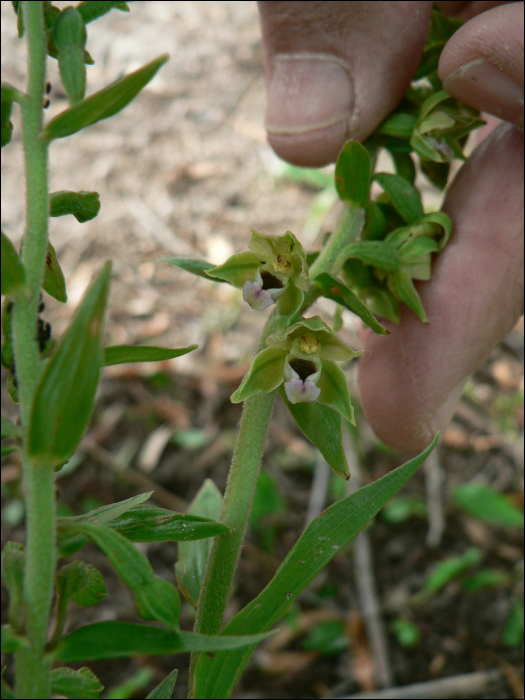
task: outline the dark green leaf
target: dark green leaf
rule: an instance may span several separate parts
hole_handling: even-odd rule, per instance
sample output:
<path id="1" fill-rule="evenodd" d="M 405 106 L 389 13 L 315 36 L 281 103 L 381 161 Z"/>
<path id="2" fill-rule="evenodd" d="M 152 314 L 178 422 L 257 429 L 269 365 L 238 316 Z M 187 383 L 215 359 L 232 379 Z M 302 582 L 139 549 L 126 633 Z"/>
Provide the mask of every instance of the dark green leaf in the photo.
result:
<path id="1" fill-rule="evenodd" d="M 62 337 L 53 356 L 49 361 L 35 396 L 28 433 L 27 446 L 29 456 L 54 466 L 62 463 L 74 453 L 89 423 L 93 407 L 103 359 L 102 339 L 106 305 L 111 273 L 111 263 L 106 263 L 101 272 L 89 288 L 65 333 Z"/>
<path id="2" fill-rule="evenodd" d="M 444 190 L 448 182 L 448 178 L 450 169 L 450 163 L 448 162 L 444 163 L 420 159 L 420 166 L 422 171 L 432 184 L 441 190 Z"/>
<path id="3" fill-rule="evenodd" d="M 508 647 L 517 647 L 523 644 L 524 628 L 524 606 L 521 600 L 515 599 L 512 604 L 512 606 L 506 626 L 502 636 L 502 643 Z"/>
<path id="4" fill-rule="evenodd" d="M 182 542 L 204 539 L 229 532 L 229 527 L 208 518 L 196 516 L 192 513 L 184 514 L 174 512 L 146 504 L 133 507 L 124 514 L 111 521 L 108 525 L 129 539 L 135 542 L 177 541 Z"/>
<path id="5" fill-rule="evenodd" d="M 1 230 L 1 294 L 9 296 L 13 298 L 27 297 L 29 293 L 26 284 L 26 278 L 24 266 L 20 257 L 8 237 Z"/>
<path id="6" fill-rule="evenodd" d="M 105 358 L 104 365 L 107 366 L 133 362 L 139 362 L 162 361 L 178 357 L 186 354 L 199 347 L 197 345 L 193 345 L 183 348 L 174 349 L 151 346 L 139 346 L 124 345 L 120 346 L 105 347 Z"/>
<path id="7" fill-rule="evenodd" d="M 196 260 L 184 258 L 175 258 L 161 258 L 157 261 L 163 261 L 171 264 L 193 274 L 215 282 L 225 282 L 223 279 L 213 278 L 207 275 L 207 271 L 217 266 L 202 260 Z"/>
<path id="8" fill-rule="evenodd" d="M 110 1 L 102 1 L 97 0 L 93 1 L 83 1 L 77 5 L 77 9 L 81 14 L 85 24 L 87 24 L 103 16 L 112 9 L 117 9 L 126 12 L 130 11 L 128 4 L 122 0 Z"/>
<path id="9" fill-rule="evenodd" d="M 80 103 L 61 113 L 51 121 L 40 135 L 39 139 L 48 141 L 69 136 L 101 120 L 113 116 L 129 104 L 155 75 L 159 69 L 168 59 L 168 55 L 165 54 L 93 95 L 85 99 Z"/>
<path id="10" fill-rule="evenodd" d="M 378 322 L 378 321 L 363 303 L 344 283 L 328 274 L 324 273 L 315 278 L 315 283 L 319 284 L 323 291 L 323 296 L 332 300 L 343 306 L 356 315 L 367 325 L 378 334 L 386 335 L 391 332 Z"/>
<path id="11" fill-rule="evenodd" d="M 51 671 L 51 686 L 53 694 L 64 695 L 68 698 L 78 698 L 84 700 L 96 700 L 104 688 L 101 684 L 99 680 L 89 668 L 85 667 L 76 670 L 65 667 L 61 667 Z"/>
<path id="12" fill-rule="evenodd" d="M 335 183 L 338 194 L 341 200 L 345 202 L 352 202 L 362 207 L 366 206 L 369 200 L 370 180 L 370 158 L 366 149 L 359 142 L 350 140 L 345 144 L 337 159 L 335 170 Z"/>
<path id="13" fill-rule="evenodd" d="M 208 538 L 192 542 L 182 542 L 179 546 L 179 557 L 175 567 L 176 576 L 181 591 L 187 600 L 196 608 L 202 585 L 208 555 L 212 545 L 212 540 Z M 188 513 L 192 515 L 217 520 L 219 519 L 222 505 L 222 496 L 212 480 L 207 478 L 200 488 L 190 506 Z"/>
<path id="14" fill-rule="evenodd" d="M 58 593 L 61 598 L 61 604 L 66 605 L 71 598 L 78 606 L 86 607 L 96 605 L 101 599 L 108 597 L 103 577 L 101 573 L 91 565 L 86 564 L 78 559 L 61 568 L 56 577 L 56 585 Z"/>
<path id="15" fill-rule="evenodd" d="M 8 653 L 17 651 L 21 649 L 28 648 L 30 644 L 29 640 L 25 637 L 16 634 L 16 633 L 12 627 L 8 625 L 9 626 L 2 626 L 1 637 L 1 649 L 3 653 Z"/>
<path id="16" fill-rule="evenodd" d="M 9 437 L 18 437 L 21 432 L 20 428 L 13 424 L 13 423 L 3 416 L 1 418 L 1 438 L 2 440 Z"/>
<path id="17" fill-rule="evenodd" d="M 86 83 L 86 75 L 84 59 L 84 49 L 87 38 L 86 31 L 81 13 L 75 7 L 66 7 L 61 13 L 54 26 L 51 40 L 57 51 L 60 74 L 65 91 L 71 106 L 78 104 L 84 98 Z"/>
<path id="18" fill-rule="evenodd" d="M 393 151 L 390 152 L 393 159 L 397 175 L 408 181 L 410 184 L 414 185 L 416 174 L 416 169 L 412 158 L 409 153 L 405 153 Z"/>
<path id="19" fill-rule="evenodd" d="M 327 655 L 333 655 L 338 654 L 346 650 L 348 646 L 348 638 L 345 632 L 345 626 L 343 622 L 338 620 L 330 620 L 316 625 L 302 643 L 302 647 L 306 649 L 318 651 L 322 654 Z"/>
<path id="20" fill-rule="evenodd" d="M 2 446 L 1 448 L 0 455 L 2 459 L 10 454 L 11 454 L 16 451 L 20 451 L 18 447 L 13 445 L 9 445 L 7 446 Z"/>
<path id="21" fill-rule="evenodd" d="M 387 173 L 378 173 L 373 177 L 388 195 L 393 206 L 406 223 L 410 224 L 416 222 L 422 217 L 424 213 L 420 195 L 418 191 L 406 180 L 398 175 Z"/>
<path id="22" fill-rule="evenodd" d="M 340 415 L 335 411 L 317 402 L 312 402 L 293 404 L 289 402 L 284 391 L 281 386 L 279 393 L 299 426 L 306 436 L 319 450 L 326 461 L 335 473 L 345 479 L 349 479 L 350 475 L 342 440 L 342 420 Z"/>
<path id="23" fill-rule="evenodd" d="M 395 271 L 402 265 L 398 254 L 395 248 L 387 242 L 379 241 L 359 241 L 349 244 L 345 249 L 346 258 L 354 258 L 362 261 L 363 263 L 389 271 Z"/>
<path id="24" fill-rule="evenodd" d="M 58 217 L 70 214 L 74 215 L 78 222 L 81 223 L 91 220 L 97 216 L 100 210 L 100 197 L 97 192 L 79 191 L 80 192 L 64 191 L 61 191 L 50 194 L 50 216 L 54 217 Z"/>
<path id="25" fill-rule="evenodd" d="M 12 85 L 6 82 L 1 82 L 1 103 L 23 102 L 25 95 Z M 4 106 L 2 103 L 2 110 Z"/>
<path id="26" fill-rule="evenodd" d="M 3 93 L 0 108 L 0 116 L 1 134 L 0 143 L 2 148 L 11 141 L 14 126 L 11 120 L 13 105 L 13 101 L 9 99 L 4 100 Z"/>
<path id="27" fill-rule="evenodd" d="M 267 637 L 268 633 L 233 637 L 224 635 L 216 636 L 173 631 L 168 629 L 133 623 L 108 621 L 82 627 L 62 638 L 54 652 L 54 658 L 69 663 L 83 660 L 126 657 L 144 654 L 163 655 L 196 651 L 201 652 L 216 651 L 220 649 L 234 649 L 256 643 Z"/>
<path id="28" fill-rule="evenodd" d="M 414 115 L 400 112 L 397 112 L 389 117 L 380 125 L 376 131 L 376 133 L 403 139 L 409 139 L 415 127 L 416 127 L 417 119 Z"/>
<path id="29" fill-rule="evenodd" d="M 310 583 L 336 554 L 354 538 L 379 511 L 391 497 L 397 493 L 428 456 L 437 443 L 438 434 L 431 445 L 419 456 L 374 482 L 332 505 L 311 522 L 289 553 L 271 581 L 261 594 L 231 620 L 224 629 L 225 634 L 244 633 L 255 629 L 261 631 L 269 629 L 284 615 L 297 597 Z M 219 652 L 212 656 L 200 654 L 195 673 L 194 697 L 219 698 L 229 698 L 239 677 L 256 647 L 252 646 L 239 651 L 227 653 Z"/>
<path id="30" fill-rule="evenodd" d="M 409 307 L 419 318 L 424 323 L 428 323 L 428 319 L 417 290 L 415 288 L 411 278 L 405 270 L 401 269 L 393 273 L 389 273 L 387 278 L 389 289 L 397 300 L 401 301 Z"/>
<path id="31" fill-rule="evenodd" d="M 148 694 L 146 700 L 170 700 L 173 692 L 178 674 L 178 670 L 174 669 L 155 689 Z"/>
<path id="32" fill-rule="evenodd" d="M 503 526 L 513 526 L 523 528 L 523 512 L 511 504 L 504 495 L 483 484 L 469 483 L 456 487 L 453 492 L 454 498 L 458 505 L 471 515 L 478 518 Z"/>
<path id="33" fill-rule="evenodd" d="M 56 255 L 56 251 L 48 240 L 47 249 L 46 263 L 44 275 L 43 288 L 47 293 L 61 303 L 67 303 L 67 296 L 65 279 Z"/>

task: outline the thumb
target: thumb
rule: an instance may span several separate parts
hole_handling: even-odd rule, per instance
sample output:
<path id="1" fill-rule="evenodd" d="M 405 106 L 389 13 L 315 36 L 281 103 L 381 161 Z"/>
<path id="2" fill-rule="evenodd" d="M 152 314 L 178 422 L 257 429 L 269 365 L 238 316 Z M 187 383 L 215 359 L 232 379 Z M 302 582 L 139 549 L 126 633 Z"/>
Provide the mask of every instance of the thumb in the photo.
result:
<path id="1" fill-rule="evenodd" d="M 516 2 L 494 8 L 475 17 L 460 28 L 451 38 L 443 50 L 438 67 L 438 73 L 446 91 L 454 97 L 475 108 L 512 123 L 523 130 L 524 120 L 524 75 L 523 42 L 524 26 L 523 3 Z"/>

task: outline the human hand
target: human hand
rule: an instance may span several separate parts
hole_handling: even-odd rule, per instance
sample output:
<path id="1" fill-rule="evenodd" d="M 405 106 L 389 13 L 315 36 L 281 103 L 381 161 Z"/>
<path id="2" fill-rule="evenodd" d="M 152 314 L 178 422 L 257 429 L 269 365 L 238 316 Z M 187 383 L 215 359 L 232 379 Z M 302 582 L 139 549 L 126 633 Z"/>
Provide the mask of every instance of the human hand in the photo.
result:
<path id="1" fill-rule="evenodd" d="M 359 371 L 361 399 L 367 417 L 380 439 L 401 450 L 419 450 L 428 444 L 436 431 L 447 426 L 468 375 L 475 371 L 523 311 L 523 133 L 505 122 L 478 146 L 449 189 L 443 209 L 453 220 L 453 239 L 435 263 L 431 282 L 417 285 L 430 322 L 424 327 L 411 311 L 403 309 L 401 324 L 388 337 L 367 333 Z M 260 2 L 259 6 L 265 47 L 265 71 L 268 88 L 267 126 L 269 142 L 280 157 L 303 166 L 319 166 L 333 161 L 347 138 L 365 139 L 398 104 L 416 70 L 426 37 L 431 2 Z M 523 129 L 523 3 L 439 3 L 446 12 L 459 10 L 469 16 L 482 11 L 462 27 L 445 46 L 439 65 L 439 75 L 449 93 L 467 104 L 505 119 Z"/>

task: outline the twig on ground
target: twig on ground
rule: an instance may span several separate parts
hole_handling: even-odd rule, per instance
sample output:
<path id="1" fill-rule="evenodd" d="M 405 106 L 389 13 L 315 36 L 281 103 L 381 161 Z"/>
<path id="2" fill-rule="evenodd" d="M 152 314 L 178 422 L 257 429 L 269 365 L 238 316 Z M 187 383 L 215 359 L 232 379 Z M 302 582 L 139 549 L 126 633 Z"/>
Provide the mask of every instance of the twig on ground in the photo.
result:
<path id="1" fill-rule="evenodd" d="M 330 475 L 330 469 L 323 457 L 319 454 L 317 462 L 315 467 L 314 474 L 307 510 L 305 521 L 305 528 L 323 511 L 326 502 L 326 498 Z"/>

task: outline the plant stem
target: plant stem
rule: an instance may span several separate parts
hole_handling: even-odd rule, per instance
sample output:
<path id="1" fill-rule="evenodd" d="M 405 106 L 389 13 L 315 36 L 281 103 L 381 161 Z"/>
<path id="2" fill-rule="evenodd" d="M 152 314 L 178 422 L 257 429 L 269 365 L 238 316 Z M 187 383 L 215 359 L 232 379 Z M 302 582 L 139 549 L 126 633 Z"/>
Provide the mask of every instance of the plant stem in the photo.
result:
<path id="1" fill-rule="evenodd" d="M 251 509 L 264 446 L 275 396 L 275 391 L 259 394 L 247 400 L 244 404 L 242 417 L 227 484 L 220 518 L 220 522 L 230 526 L 233 532 L 215 538 L 208 559 L 197 610 L 194 631 L 206 634 L 218 634 L 222 627 L 223 617 L 230 593 Z M 346 207 L 338 225 L 312 269 L 314 275 L 326 272 L 336 275 L 344 262 L 344 251 L 349 242 L 354 241 L 364 224 L 364 211 L 354 205 Z M 266 347 L 266 338 L 277 329 L 277 317 L 272 313 L 262 333 L 257 352 Z M 190 698 L 198 654 L 193 654 L 190 675 Z M 314 292 L 307 296 L 303 310 L 313 302 L 319 293 Z"/>
<path id="2" fill-rule="evenodd" d="M 46 261 L 49 198 L 48 193 L 48 180 L 47 145 L 38 141 L 42 126 L 42 112 L 46 73 L 47 40 L 42 2 L 23 2 L 22 7 L 28 50 L 28 89 L 22 105 L 24 151 L 26 170 L 26 226 L 23 244 L 22 255 L 30 297 L 26 300 L 17 300 L 14 306 L 13 329 L 16 364 L 23 427 L 27 430 L 30 423 L 33 400 L 43 371 L 36 335 L 39 299 Z M 25 551 L 24 595 L 24 621 L 31 648 L 17 652 L 17 697 L 46 698 L 50 696 L 50 681 L 51 661 L 44 653 L 53 591 L 56 556 L 56 509 L 54 489 L 54 469 L 30 460 L 24 450 L 22 461 L 27 513 L 27 539 Z"/>

